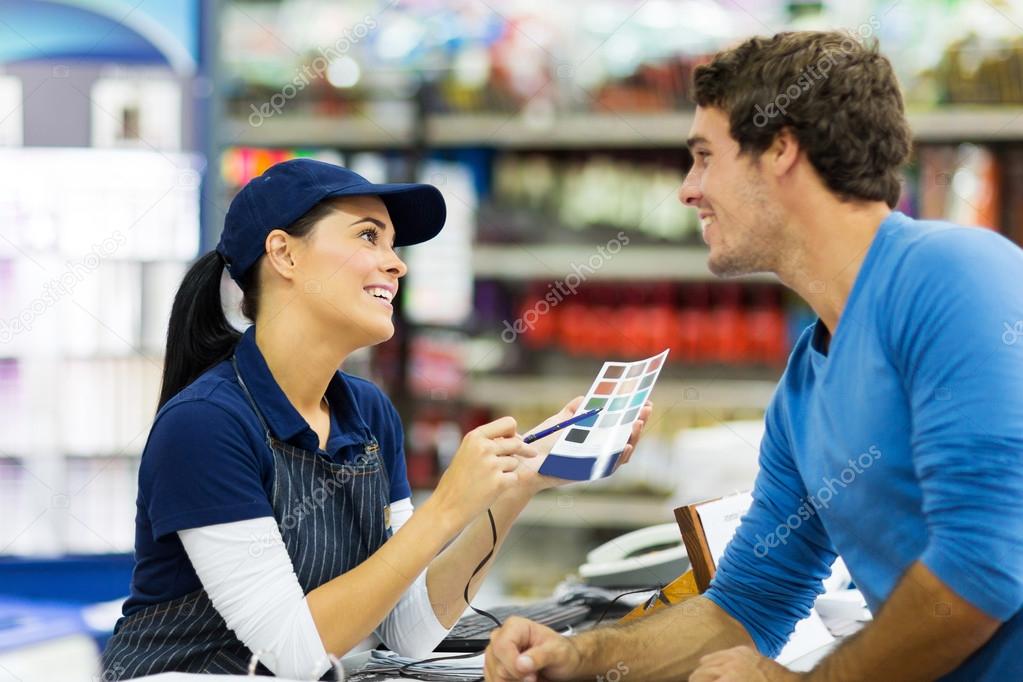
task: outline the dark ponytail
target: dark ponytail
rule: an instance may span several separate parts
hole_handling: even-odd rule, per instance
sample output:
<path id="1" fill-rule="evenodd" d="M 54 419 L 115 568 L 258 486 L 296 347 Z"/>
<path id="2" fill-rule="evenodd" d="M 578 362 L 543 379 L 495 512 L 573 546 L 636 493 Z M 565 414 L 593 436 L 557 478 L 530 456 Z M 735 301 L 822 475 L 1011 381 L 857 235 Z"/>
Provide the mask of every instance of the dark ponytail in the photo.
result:
<path id="1" fill-rule="evenodd" d="M 168 326 L 163 377 L 158 409 L 209 368 L 229 356 L 241 335 L 228 321 L 223 310 L 220 291 L 225 262 L 217 251 L 211 251 L 198 259 L 187 272 L 174 299 Z"/>
<path id="2" fill-rule="evenodd" d="M 215 249 L 198 259 L 185 275 L 173 302 L 168 328 L 163 377 L 158 409 L 212 366 L 229 357 L 241 335 L 227 320 L 223 308 L 220 291 L 225 262 Z M 337 208 L 340 199 L 328 199 L 316 205 L 293 223 L 282 229 L 290 235 L 301 238 L 309 235 L 317 223 Z M 247 270 L 238 283 L 243 295 L 241 309 L 246 317 L 255 322 L 259 304 L 259 262 Z"/>

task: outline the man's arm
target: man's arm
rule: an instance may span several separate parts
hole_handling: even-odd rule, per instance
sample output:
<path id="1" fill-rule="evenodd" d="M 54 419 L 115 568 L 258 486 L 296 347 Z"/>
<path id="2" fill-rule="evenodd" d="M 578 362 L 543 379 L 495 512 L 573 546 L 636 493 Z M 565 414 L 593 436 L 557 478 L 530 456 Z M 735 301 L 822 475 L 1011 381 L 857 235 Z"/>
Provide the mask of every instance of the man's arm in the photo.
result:
<path id="1" fill-rule="evenodd" d="M 607 679 L 617 672 L 619 676 L 653 682 L 687 679 L 703 653 L 723 648 L 744 645 L 753 646 L 753 641 L 741 624 L 705 597 L 697 597 L 629 623 L 596 629 L 571 638 L 566 638 L 545 627 L 520 618 L 513 618 L 491 635 L 492 640 L 486 654 L 486 677 L 487 681 L 506 680 L 536 681 L 538 670 L 543 670 L 543 679 L 560 680 Z"/>
<path id="2" fill-rule="evenodd" d="M 991 638 L 1001 623 L 961 598 L 918 561 L 907 571 L 875 619 L 821 662 L 810 672 L 803 674 L 794 673 L 742 646 L 703 657 L 690 682 L 745 682 L 758 679 L 767 682 L 788 682 L 792 680 L 811 682 L 848 682 L 871 679 L 898 680 L 905 682 L 934 680 L 956 669 L 967 658 Z"/>
<path id="3" fill-rule="evenodd" d="M 875 619 L 825 660 L 809 676 L 809 680 L 823 682 L 866 679 L 895 679 L 909 682 L 935 679 L 956 669 L 966 658 L 990 639 L 1000 625 L 998 621 L 960 597 L 918 561 L 910 567 Z"/>

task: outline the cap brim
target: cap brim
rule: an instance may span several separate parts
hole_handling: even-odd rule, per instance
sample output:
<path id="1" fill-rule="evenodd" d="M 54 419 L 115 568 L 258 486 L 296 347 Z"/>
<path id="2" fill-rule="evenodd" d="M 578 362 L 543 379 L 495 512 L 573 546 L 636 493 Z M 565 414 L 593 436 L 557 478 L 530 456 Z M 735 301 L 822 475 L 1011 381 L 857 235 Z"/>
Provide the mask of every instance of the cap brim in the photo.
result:
<path id="1" fill-rule="evenodd" d="M 387 208 L 395 230 L 395 246 L 407 246 L 428 241 L 437 235 L 443 227 L 446 219 L 446 204 L 440 191 L 432 185 L 416 183 L 388 183 L 378 184 L 369 183 L 328 192 L 324 197 L 357 196 L 379 195 Z"/>

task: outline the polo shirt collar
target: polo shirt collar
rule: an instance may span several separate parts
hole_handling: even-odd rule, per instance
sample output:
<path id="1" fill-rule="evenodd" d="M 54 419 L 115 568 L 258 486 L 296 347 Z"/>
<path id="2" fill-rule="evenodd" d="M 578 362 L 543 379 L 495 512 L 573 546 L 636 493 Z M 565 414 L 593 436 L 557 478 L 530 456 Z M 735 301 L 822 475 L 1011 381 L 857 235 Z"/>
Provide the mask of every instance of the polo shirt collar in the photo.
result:
<path id="1" fill-rule="evenodd" d="M 236 355 L 239 372 L 274 437 L 302 449 L 314 452 L 319 450 L 319 439 L 316 433 L 290 402 L 274 378 L 255 340 L 255 326 L 251 325 L 243 334 L 236 347 Z M 372 437 L 358 409 L 353 392 L 341 372 L 335 372 L 325 392 L 331 410 L 327 452 L 333 458 L 342 447 L 367 442 Z"/>

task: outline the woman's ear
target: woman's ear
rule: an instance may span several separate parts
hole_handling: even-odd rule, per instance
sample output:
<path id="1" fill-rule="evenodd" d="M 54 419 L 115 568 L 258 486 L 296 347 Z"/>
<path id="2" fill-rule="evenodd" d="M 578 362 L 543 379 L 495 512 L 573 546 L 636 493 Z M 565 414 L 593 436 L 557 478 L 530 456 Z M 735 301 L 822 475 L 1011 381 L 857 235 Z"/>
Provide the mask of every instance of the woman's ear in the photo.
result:
<path id="1" fill-rule="evenodd" d="M 265 244 L 267 259 L 271 267 L 279 274 L 286 279 L 291 280 L 294 276 L 295 261 L 292 249 L 294 242 L 284 230 L 275 229 L 268 234 Z"/>

